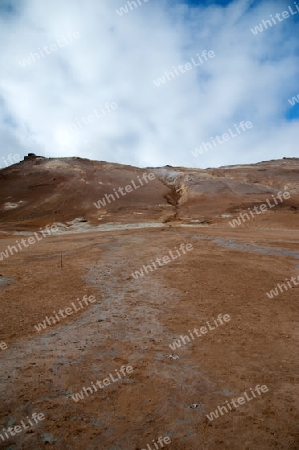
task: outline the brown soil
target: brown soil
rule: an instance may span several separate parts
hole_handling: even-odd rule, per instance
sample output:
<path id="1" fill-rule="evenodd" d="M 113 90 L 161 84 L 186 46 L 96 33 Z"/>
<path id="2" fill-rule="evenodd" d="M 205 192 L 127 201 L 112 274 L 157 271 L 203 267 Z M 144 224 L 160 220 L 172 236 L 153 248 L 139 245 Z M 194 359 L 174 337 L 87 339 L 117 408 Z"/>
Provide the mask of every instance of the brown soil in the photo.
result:
<path id="1" fill-rule="evenodd" d="M 67 450 L 140 450 L 146 448 L 161 436 L 169 436 L 172 443 L 163 447 L 178 450 L 299 450 L 298 359 L 299 328 L 298 313 L 298 288 L 294 287 L 272 299 L 265 294 L 287 278 L 299 275 L 299 249 L 298 210 L 290 208 L 291 204 L 257 217 L 234 229 L 228 225 L 229 218 L 221 218 L 218 214 L 228 212 L 222 205 L 220 196 L 207 214 L 195 214 L 194 199 L 189 199 L 189 216 L 179 207 L 176 195 L 178 188 L 168 188 L 160 181 L 161 189 L 153 206 L 171 191 L 179 214 L 171 223 L 161 210 L 141 216 L 144 222 L 165 220 L 166 224 L 153 228 L 146 226 L 134 229 L 100 231 L 96 230 L 50 236 L 0 262 L 1 338 L 9 348 L 0 351 L 1 365 L 1 398 L 0 429 L 17 425 L 35 412 L 45 414 L 45 420 L 0 444 L 0 448 L 12 450 L 38 450 L 46 447 Z M 85 295 L 94 295 L 98 301 L 38 333 L 34 327 L 56 311 L 63 310 Z M 153 260 L 164 256 L 182 243 L 192 243 L 193 250 L 136 281 L 131 274 Z M 206 415 L 227 401 L 238 398 L 257 385 L 266 385 L 269 391 L 210 422 Z M 220 315 L 230 314 L 231 320 L 174 351 L 169 346 L 174 340 Z M 71 396 L 124 366 L 133 366 L 133 373 L 77 402 Z M 23 237 L 3 232 L 0 236 L 0 252 Z M 1 230 L 20 229 L 22 214 L 5 219 Z M 191 224 L 189 219 L 206 220 L 208 215 L 211 224 Z M 126 208 L 117 221 L 123 224 L 134 221 L 134 217 L 125 222 Z M 45 226 L 46 215 L 39 221 L 35 218 L 35 226 Z M 181 184 L 181 198 L 185 195 Z"/>

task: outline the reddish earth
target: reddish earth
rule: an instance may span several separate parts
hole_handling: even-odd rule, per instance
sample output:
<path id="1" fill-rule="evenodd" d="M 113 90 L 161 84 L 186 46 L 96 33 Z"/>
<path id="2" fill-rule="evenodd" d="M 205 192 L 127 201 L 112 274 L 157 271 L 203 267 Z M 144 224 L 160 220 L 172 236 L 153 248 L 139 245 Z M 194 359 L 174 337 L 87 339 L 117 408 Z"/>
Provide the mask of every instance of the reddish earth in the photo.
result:
<path id="1" fill-rule="evenodd" d="M 79 159 L 49 159 L 32 157 L 19 164 L 0 171 L 0 254 L 46 225 L 59 222 L 59 232 L 0 260 L 0 296 L 2 316 L 0 342 L 7 343 L 7 349 L 1 351 L 1 397 L 0 430 L 16 426 L 34 413 L 43 413 L 45 418 L 33 426 L 4 440 L 0 438 L 0 448 L 11 450 L 26 449 L 127 450 L 156 449 L 153 443 L 161 436 L 170 438 L 171 442 L 162 448 L 180 450 L 265 450 L 279 449 L 299 450 L 298 357 L 299 331 L 298 309 L 299 287 L 294 285 L 271 299 L 265 294 L 281 283 L 299 275 L 299 159 L 272 161 L 254 165 L 205 170 L 167 167 L 155 169 L 144 169 Z M 98 210 L 93 203 L 146 173 L 155 172 L 156 179 Z M 278 194 L 283 189 L 291 194 L 289 199 L 234 228 L 228 224 L 232 219 Z M 138 279 L 130 274 L 179 247 L 190 242 L 194 249 Z M 229 314 L 231 320 L 173 351 L 169 345 L 177 338 L 214 321 L 220 315 Z M 81 301 L 84 295 L 97 297 L 95 302 L 39 332 L 34 327 L 48 317 Z M 218 407 L 242 396 L 258 385 L 267 385 L 268 391 L 210 421 L 206 416 Z M 123 366 L 131 366 L 134 370 L 76 403 L 71 396 L 116 372 Z"/>

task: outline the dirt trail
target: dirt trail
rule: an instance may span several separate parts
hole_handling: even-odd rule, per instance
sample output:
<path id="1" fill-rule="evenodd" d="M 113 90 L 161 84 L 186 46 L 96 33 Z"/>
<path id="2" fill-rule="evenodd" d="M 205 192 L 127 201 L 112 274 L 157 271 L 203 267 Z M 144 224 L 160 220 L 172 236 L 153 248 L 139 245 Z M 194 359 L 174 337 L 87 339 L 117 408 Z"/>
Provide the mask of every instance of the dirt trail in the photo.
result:
<path id="1" fill-rule="evenodd" d="M 16 281 L 1 291 L 1 304 L 8 320 L 1 327 L 2 335 L 10 347 L 0 355 L 3 376 L 1 380 L 1 427 L 17 424 L 33 411 L 45 413 L 46 419 L 30 432 L 24 432 L 4 443 L 0 447 L 11 450 L 43 449 L 45 444 L 56 449 L 103 450 L 141 450 L 160 436 L 169 436 L 173 442 L 168 449 L 182 450 L 297 449 L 299 445 L 297 396 L 299 324 L 296 314 L 298 307 L 298 293 L 293 289 L 270 301 L 264 293 L 294 272 L 298 250 L 299 233 L 294 231 L 290 240 L 275 234 L 269 238 L 231 233 L 224 246 L 220 246 L 222 231 L 196 227 L 166 227 L 156 229 L 146 228 L 54 236 L 6 261 L 3 270 Z M 47 315 L 64 308 L 85 294 L 96 296 L 98 302 L 38 334 L 33 327 Z M 210 422 L 205 415 L 258 384 L 265 384 L 270 388 L 268 393 Z M 192 243 L 194 250 L 136 281 L 130 274 L 158 257 L 166 255 L 182 243 Z M 230 322 L 174 351 L 168 345 L 195 327 L 199 328 L 220 314 L 231 314 Z M 133 366 L 132 374 L 75 403 L 71 396 L 97 380 L 101 380 L 124 365 Z M 270 250 L 258 253 L 252 250 L 256 247 Z M 58 266 L 63 253 L 63 270 Z M 21 314 L 16 318 L 16 311 L 21 307 Z M 276 250 L 271 246 L 276 237 Z M 23 270 L 16 269 L 18 263 Z"/>

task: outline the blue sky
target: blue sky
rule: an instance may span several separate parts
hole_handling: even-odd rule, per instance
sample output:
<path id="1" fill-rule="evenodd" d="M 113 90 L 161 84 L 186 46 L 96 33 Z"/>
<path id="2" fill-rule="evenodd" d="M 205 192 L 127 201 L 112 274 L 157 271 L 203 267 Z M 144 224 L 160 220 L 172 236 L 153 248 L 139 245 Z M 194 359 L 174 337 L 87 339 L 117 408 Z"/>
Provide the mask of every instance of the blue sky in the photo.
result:
<path id="1" fill-rule="evenodd" d="M 297 120 L 299 117 L 299 104 L 294 105 L 296 106 L 292 106 L 290 105 L 287 111 L 285 116 L 287 120 L 291 121 L 293 120 Z"/>
<path id="2" fill-rule="evenodd" d="M 218 1 L 210 0 L 203 1 L 193 0 L 189 0 L 184 3 L 187 3 L 191 6 L 210 5 L 216 5 L 225 6 L 232 2 L 225 0 L 216 0 Z M 178 3 L 183 3 L 185 2 L 178 1 Z"/>
<path id="3" fill-rule="evenodd" d="M 299 105 L 291 106 L 288 100 L 299 95 L 299 16 L 292 2 L 276 0 L 253 0 L 218 1 L 140 0 L 140 4 L 130 9 L 125 0 L 105 2 L 86 0 L 83 7 L 81 0 L 52 0 L 50 4 L 39 0 L 1 0 L 0 12 L 0 161 L 11 153 L 23 156 L 32 151 L 45 156 L 77 156 L 141 166 L 182 165 L 192 167 L 210 167 L 229 164 L 249 163 L 268 159 L 298 156 L 299 120 Z M 195 157 L 192 151 L 235 128 L 243 121 L 252 122 L 252 127 Z M 262 21 L 288 10 L 289 5 L 294 8 L 294 14 L 259 32 L 252 32 Z M 67 37 L 76 31 L 79 38 Z M 116 104 L 117 108 L 112 111 L 111 104 Z"/>

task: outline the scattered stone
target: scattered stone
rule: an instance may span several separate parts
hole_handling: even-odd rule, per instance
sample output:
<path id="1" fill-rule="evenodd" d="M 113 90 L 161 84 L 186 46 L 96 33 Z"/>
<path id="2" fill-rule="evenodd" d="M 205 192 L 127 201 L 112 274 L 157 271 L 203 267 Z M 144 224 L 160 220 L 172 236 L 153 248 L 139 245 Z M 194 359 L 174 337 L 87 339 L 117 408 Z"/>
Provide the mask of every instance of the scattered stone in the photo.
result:
<path id="1" fill-rule="evenodd" d="M 169 354 L 165 355 L 167 358 L 175 360 L 180 359 L 178 355 L 173 355 L 175 354 L 167 355 Z"/>
<path id="2" fill-rule="evenodd" d="M 199 411 L 204 413 L 205 412 L 204 409 L 204 405 L 200 403 L 198 404 L 195 403 L 190 405 L 189 404 L 188 408 L 193 409 L 198 409 Z"/>

